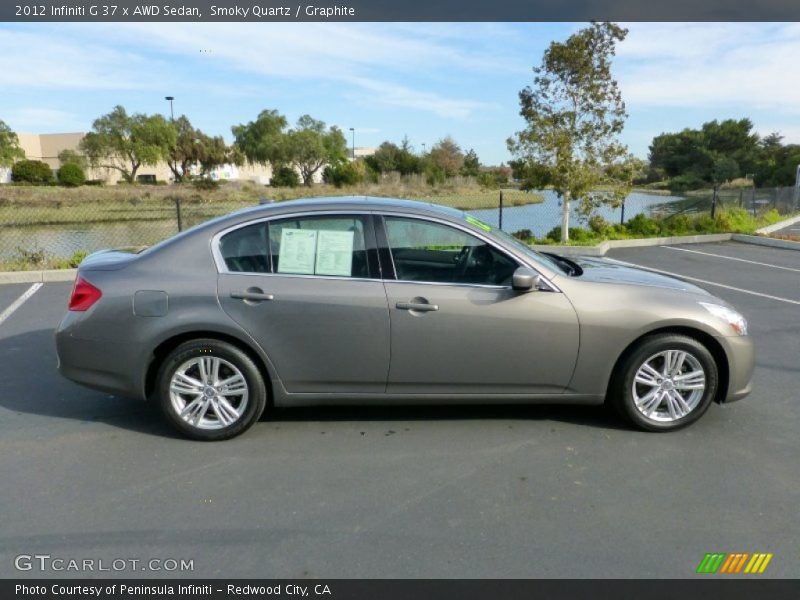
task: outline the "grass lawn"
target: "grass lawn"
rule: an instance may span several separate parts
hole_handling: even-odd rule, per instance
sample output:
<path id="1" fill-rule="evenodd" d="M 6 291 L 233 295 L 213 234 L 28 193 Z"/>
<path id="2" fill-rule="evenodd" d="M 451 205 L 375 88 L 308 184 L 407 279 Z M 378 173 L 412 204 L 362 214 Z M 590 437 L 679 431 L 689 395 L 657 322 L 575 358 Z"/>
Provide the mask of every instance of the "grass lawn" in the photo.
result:
<path id="1" fill-rule="evenodd" d="M 29 225 L 54 225 L 58 224 L 174 220 L 176 215 L 176 200 L 180 200 L 183 215 L 188 223 L 192 224 L 245 207 L 255 205 L 264 198 L 282 201 L 310 197 L 356 195 L 366 195 L 417 199 L 462 209 L 494 208 L 498 206 L 500 190 L 491 190 L 475 186 L 409 186 L 401 184 L 373 185 L 369 184 L 340 188 L 324 185 L 293 188 L 271 188 L 247 182 L 229 182 L 211 190 L 200 190 L 191 185 L 152 186 L 142 185 L 125 185 L 71 188 L 40 186 L 0 186 L 0 227 L 17 227 Z M 503 190 L 505 206 L 514 206 L 540 202 L 544 199 L 539 195 L 515 190 Z"/>

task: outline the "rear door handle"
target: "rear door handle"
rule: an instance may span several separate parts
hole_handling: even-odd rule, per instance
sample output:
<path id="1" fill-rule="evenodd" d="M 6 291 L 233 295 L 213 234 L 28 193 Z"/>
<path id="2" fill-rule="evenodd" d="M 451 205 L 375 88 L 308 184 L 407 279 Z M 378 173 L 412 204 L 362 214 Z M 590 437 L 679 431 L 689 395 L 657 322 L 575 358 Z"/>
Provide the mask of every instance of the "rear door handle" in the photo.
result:
<path id="1" fill-rule="evenodd" d="M 244 291 L 231 291 L 230 294 L 231 298 L 238 299 L 260 302 L 261 301 L 270 301 L 274 299 L 274 295 L 262 292 L 263 291 L 248 290 Z"/>
<path id="2" fill-rule="evenodd" d="M 440 306 L 433 304 L 425 303 L 405 302 L 396 302 L 396 308 L 402 310 L 407 310 L 421 312 L 425 312 L 438 311 Z"/>

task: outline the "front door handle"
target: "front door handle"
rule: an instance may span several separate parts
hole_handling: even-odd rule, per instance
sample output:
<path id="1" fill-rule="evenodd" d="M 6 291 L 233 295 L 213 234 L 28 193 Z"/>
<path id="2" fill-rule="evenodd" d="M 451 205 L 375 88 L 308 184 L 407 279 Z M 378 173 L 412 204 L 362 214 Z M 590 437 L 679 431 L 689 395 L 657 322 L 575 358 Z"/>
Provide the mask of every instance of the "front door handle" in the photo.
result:
<path id="1" fill-rule="evenodd" d="M 270 301 L 274 299 L 274 294 L 264 293 L 260 288 L 249 288 L 244 291 L 235 290 L 230 292 L 231 298 L 257 302 L 266 301 Z"/>
<path id="2" fill-rule="evenodd" d="M 396 308 L 402 310 L 407 310 L 421 312 L 425 312 L 438 311 L 440 306 L 434 304 L 414 302 L 396 302 Z"/>

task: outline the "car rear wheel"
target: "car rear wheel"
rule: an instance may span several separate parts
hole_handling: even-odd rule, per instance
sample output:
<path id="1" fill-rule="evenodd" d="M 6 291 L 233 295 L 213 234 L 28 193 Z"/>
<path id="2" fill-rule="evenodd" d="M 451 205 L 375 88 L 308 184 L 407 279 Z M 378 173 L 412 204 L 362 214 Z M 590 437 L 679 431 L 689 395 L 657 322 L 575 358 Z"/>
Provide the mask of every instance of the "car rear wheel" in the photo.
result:
<path id="1" fill-rule="evenodd" d="M 169 422 L 184 434 L 195 439 L 208 441 L 228 439 L 242 433 L 258 420 L 266 405 L 266 390 L 261 374 L 251 358 L 238 348 L 228 343 L 211 339 L 198 339 L 181 344 L 168 355 L 161 366 L 158 377 L 158 396 L 161 409 Z"/>
<path id="2" fill-rule="evenodd" d="M 644 339 L 623 359 L 616 372 L 610 390 L 610 400 L 618 411 L 638 428 L 649 431 L 670 431 L 686 426 L 700 418 L 712 402 L 718 387 L 718 369 L 714 358 L 707 348 L 698 341 L 688 336 L 672 334 L 657 334 Z"/>

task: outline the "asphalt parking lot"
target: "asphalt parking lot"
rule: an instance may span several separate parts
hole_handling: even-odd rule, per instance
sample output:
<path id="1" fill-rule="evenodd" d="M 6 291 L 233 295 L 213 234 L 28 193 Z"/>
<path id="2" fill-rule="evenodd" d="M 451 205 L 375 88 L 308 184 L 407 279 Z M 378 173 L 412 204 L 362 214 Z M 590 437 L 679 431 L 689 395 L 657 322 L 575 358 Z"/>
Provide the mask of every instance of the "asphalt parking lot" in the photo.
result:
<path id="1" fill-rule="evenodd" d="M 738 307 L 747 317 L 758 349 L 753 395 L 729 406 L 713 405 L 703 419 L 688 429 L 664 435 L 633 432 L 603 407 L 475 407 L 300 409 L 277 411 L 240 438 L 221 443 L 198 443 L 176 437 L 149 405 L 83 389 L 59 377 L 51 334 L 64 312 L 71 284 L 46 283 L 0 324 L 0 576 L 84 576 L 88 573 L 15 571 L 14 556 L 40 553 L 67 559 L 166 558 L 194 560 L 193 577 L 434 577 L 457 578 L 504 577 L 692 577 L 706 552 L 770 552 L 775 555 L 763 577 L 796 577 L 800 570 L 800 401 L 800 252 L 729 243 L 614 250 L 609 257 L 687 277 Z M 31 286 L 0 285 L 0 314 Z M 174 576 L 180 573 L 125 571 L 122 576 Z"/>

